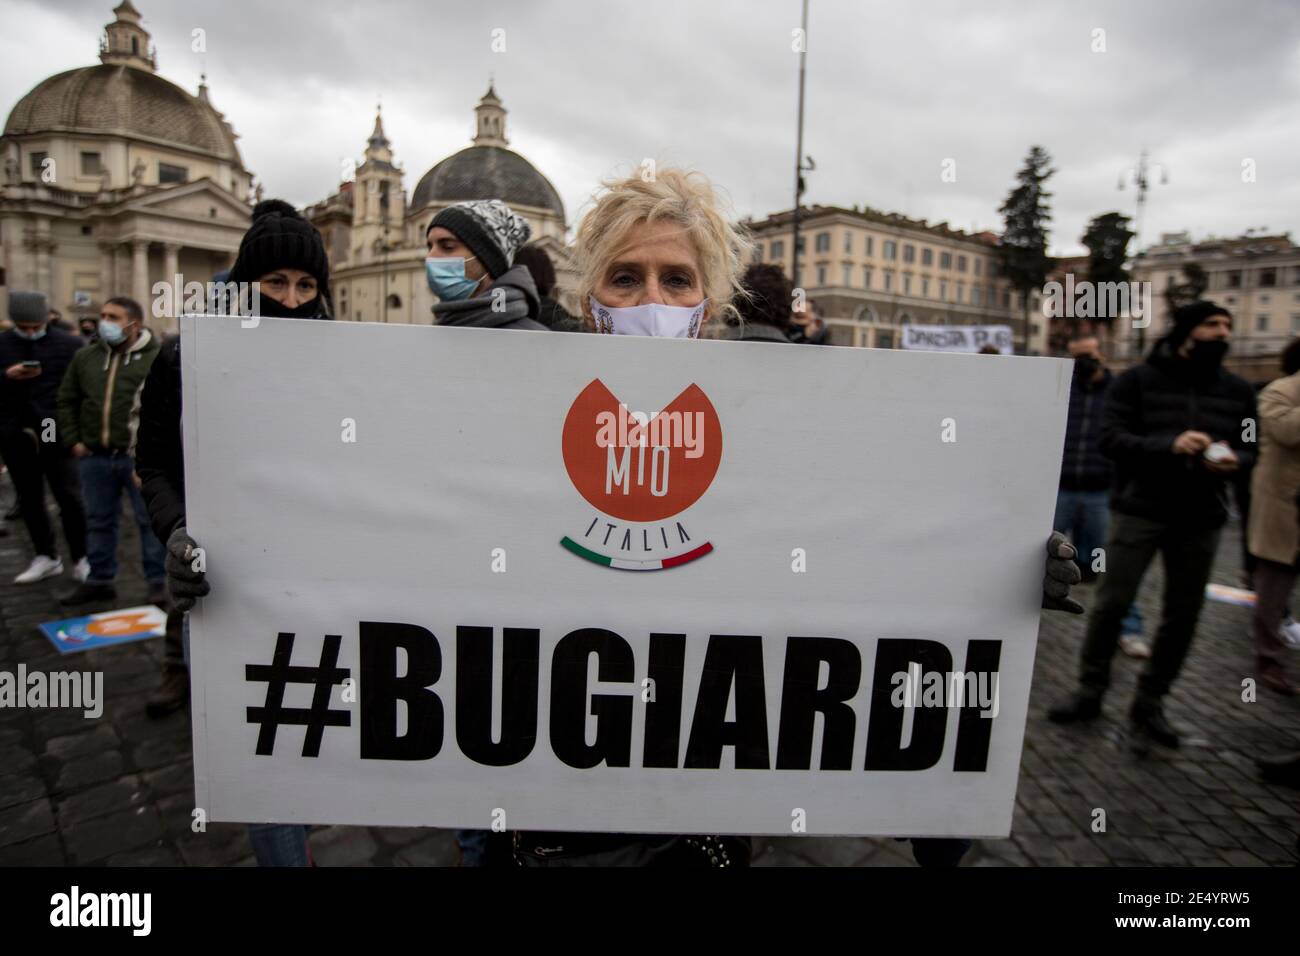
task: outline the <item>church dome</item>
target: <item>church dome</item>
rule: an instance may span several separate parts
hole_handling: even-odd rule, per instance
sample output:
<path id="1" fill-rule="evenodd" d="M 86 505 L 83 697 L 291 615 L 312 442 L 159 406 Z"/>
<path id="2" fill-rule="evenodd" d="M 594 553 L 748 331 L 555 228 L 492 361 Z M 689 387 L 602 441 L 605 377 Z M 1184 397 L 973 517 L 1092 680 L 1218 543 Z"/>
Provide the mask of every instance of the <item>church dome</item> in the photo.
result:
<path id="1" fill-rule="evenodd" d="M 558 193 L 550 181 L 522 156 L 510 149 L 505 133 L 506 111 L 491 85 L 475 109 L 477 132 L 472 145 L 440 161 L 420 179 L 413 192 L 410 208 L 416 211 L 433 202 L 452 202 L 496 198 L 508 204 L 536 207 L 554 212 L 563 222 L 564 210 Z"/>
<path id="2" fill-rule="evenodd" d="M 233 136 L 213 106 L 158 75 L 133 66 L 107 63 L 60 73 L 41 82 L 19 101 L 6 120 L 5 135 L 53 132 L 96 132 L 131 138 L 139 138 L 195 150 L 239 164 L 240 160 Z"/>
<path id="3" fill-rule="evenodd" d="M 430 202 L 471 200 L 497 198 L 510 205 L 517 204 L 549 209 L 563 219 L 564 211 L 559 195 L 552 184 L 527 160 L 517 153 L 505 147 L 476 145 L 466 148 L 439 162 L 420 179 L 413 193 L 411 209 L 420 209 Z"/>

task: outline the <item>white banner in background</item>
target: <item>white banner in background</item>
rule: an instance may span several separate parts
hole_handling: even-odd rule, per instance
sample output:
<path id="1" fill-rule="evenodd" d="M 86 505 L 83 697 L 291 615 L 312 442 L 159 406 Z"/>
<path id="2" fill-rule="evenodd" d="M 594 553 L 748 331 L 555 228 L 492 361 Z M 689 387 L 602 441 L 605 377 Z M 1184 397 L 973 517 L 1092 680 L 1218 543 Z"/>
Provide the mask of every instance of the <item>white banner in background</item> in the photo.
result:
<path id="1" fill-rule="evenodd" d="M 1014 350 L 1011 327 L 1002 325 L 937 326 L 906 324 L 902 326 L 901 348 L 905 349 L 954 352 L 979 352 L 983 347 L 991 345 L 1004 354 L 1012 354 Z"/>
<path id="2" fill-rule="evenodd" d="M 213 820 L 525 829 L 773 834 L 1007 835 L 1012 816 L 1070 381 L 1065 361 L 1018 357 L 993 377 L 979 364 L 944 354 L 335 322 L 182 318 L 188 528 L 203 548 L 212 591 L 192 614 L 196 804 Z"/>

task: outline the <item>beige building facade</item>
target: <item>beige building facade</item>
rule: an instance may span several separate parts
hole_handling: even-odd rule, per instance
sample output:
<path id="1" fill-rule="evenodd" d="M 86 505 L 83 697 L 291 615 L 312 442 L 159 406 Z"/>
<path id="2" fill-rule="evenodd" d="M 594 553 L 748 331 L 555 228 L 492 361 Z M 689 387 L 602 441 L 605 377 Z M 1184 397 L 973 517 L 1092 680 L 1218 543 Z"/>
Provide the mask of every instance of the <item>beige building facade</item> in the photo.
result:
<path id="1" fill-rule="evenodd" d="M 1152 283 L 1156 317 L 1142 335 L 1129 324 L 1116 327 L 1114 354 L 1117 359 L 1131 361 L 1142 355 L 1170 322 L 1164 290 L 1187 281 L 1182 268 L 1193 262 L 1204 270 L 1209 282 L 1202 296 L 1227 308 L 1234 318 L 1232 345 L 1226 365 L 1253 381 L 1268 381 L 1278 375 L 1278 355 L 1300 332 L 1300 248 L 1286 235 L 1249 235 L 1236 238 L 1193 241 L 1187 232 L 1165 234 L 1160 241 L 1137 256 L 1132 269 L 1134 280 Z"/>
<path id="2" fill-rule="evenodd" d="M 0 319 L 7 308 L 7 289 L 32 289 L 44 292 L 67 319 L 97 315 L 104 300 L 115 295 L 129 295 L 150 310 L 155 282 L 171 282 L 178 273 L 187 281 L 205 282 L 231 262 L 249 222 L 251 175 L 243 166 L 232 127 L 211 103 L 204 82 L 193 95 L 156 74 L 157 59 L 138 11 L 126 0 L 118 5 L 101 41 L 100 64 L 60 73 L 39 83 L 10 111 L 0 142 Z M 161 315 L 149 321 L 158 332 L 175 330 L 175 315 Z"/>
<path id="3" fill-rule="evenodd" d="M 898 348 L 902 325 L 1010 325 L 1017 353 L 1042 354 L 1046 345 L 1046 328 L 1037 301 L 1031 301 L 1030 321 L 1026 324 L 1019 296 L 1000 275 L 996 234 L 969 234 L 946 226 L 868 209 L 815 206 L 800 211 L 800 268 L 793 281 L 818 303 L 835 344 L 864 347 Z M 756 242 L 755 261 L 780 264 L 789 276 L 793 268 L 793 211 L 782 211 L 759 221 L 744 222 Z"/>
<path id="4" fill-rule="evenodd" d="M 471 145 L 434 165 L 418 182 L 408 199 L 403 187 L 404 172 L 385 133 L 381 115 L 377 115 L 361 163 L 356 165 L 354 179 L 344 182 L 334 194 L 307 209 L 304 214 L 322 233 L 331 264 L 331 281 L 337 316 L 349 320 L 432 325 L 431 307 L 436 300 L 427 287 L 424 270 L 425 232 L 436 212 L 457 201 L 495 198 L 503 201 L 528 222 L 532 230 L 530 243 L 547 249 L 563 282 L 569 271 L 570 254 L 565 244 L 566 221 L 562 202 L 553 185 L 525 158 L 508 147 L 505 107 L 491 86 L 475 108 L 476 134 Z"/>

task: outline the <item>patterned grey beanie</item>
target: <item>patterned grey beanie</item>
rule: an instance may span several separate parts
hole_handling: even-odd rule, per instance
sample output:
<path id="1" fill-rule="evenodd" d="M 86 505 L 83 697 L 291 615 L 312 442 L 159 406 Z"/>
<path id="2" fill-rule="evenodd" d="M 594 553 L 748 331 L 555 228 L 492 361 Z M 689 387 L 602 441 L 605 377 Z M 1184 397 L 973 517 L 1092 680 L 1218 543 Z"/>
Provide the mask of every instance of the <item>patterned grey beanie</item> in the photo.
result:
<path id="1" fill-rule="evenodd" d="M 511 267 L 516 253 L 529 239 L 531 230 L 527 222 L 499 200 L 491 199 L 457 203 L 447 207 L 436 214 L 426 230 L 426 236 L 436 225 L 448 229 L 472 251 L 493 279 L 499 278 Z"/>

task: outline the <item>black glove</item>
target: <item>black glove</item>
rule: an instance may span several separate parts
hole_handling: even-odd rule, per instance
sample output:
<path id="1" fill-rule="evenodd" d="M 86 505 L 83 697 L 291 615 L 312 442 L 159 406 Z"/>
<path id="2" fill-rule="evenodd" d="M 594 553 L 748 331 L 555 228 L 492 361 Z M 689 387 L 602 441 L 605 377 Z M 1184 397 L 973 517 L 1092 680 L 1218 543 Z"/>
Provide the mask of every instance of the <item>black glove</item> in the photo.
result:
<path id="1" fill-rule="evenodd" d="M 1081 614 L 1085 609 L 1081 604 L 1069 597 L 1070 585 L 1078 583 L 1081 579 L 1081 573 L 1075 561 L 1076 549 L 1062 533 L 1054 531 L 1047 542 L 1046 571 L 1043 584 L 1042 608 Z"/>
<path id="2" fill-rule="evenodd" d="M 199 547 L 182 526 L 173 531 L 166 543 L 167 554 L 165 564 L 168 588 L 176 610 L 183 612 L 190 610 L 198 598 L 208 594 L 211 588 L 205 577 L 205 570 L 197 570 L 205 565 L 195 557 Z"/>

